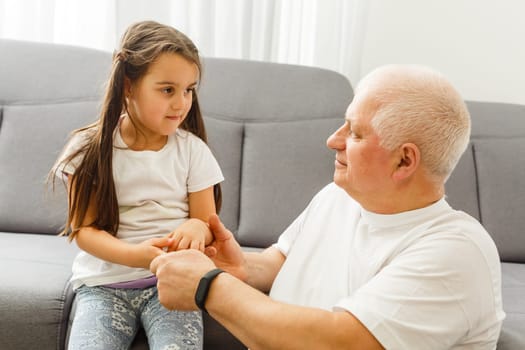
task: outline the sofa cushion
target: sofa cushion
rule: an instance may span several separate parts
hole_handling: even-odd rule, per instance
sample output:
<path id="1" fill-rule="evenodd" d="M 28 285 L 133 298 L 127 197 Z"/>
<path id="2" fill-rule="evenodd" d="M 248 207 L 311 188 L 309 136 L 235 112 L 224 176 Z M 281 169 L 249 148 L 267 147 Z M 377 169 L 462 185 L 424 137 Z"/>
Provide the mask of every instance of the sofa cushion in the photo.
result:
<path id="1" fill-rule="evenodd" d="M 221 183 L 222 193 L 222 208 L 219 214 L 224 224 L 233 232 L 237 232 L 239 216 L 239 203 L 240 191 L 242 154 L 243 140 L 243 124 L 241 123 L 222 120 L 214 115 L 206 114 L 204 118 L 207 130 L 209 146 L 221 167 L 225 180 Z"/>
<path id="2" fill-rule="evenodd" d="M 254 123 L 246 125 L 243 159 L 243 176 L 240 202 L 242 203 L 238 237 L 241 244 L 249 246 L 265 247 L 277 241 L 278 237 L 301 212 L 316 193 L 333 179 L 335 153 L 326 147 L 326 138 L 342 124 L 343 117 L 327 119 L 318 119 L 276 123 Z M 305 138 L 308 142 L 301 142 Z"/>
<path id="3" fill-rule="evenodd" d="M 506 315 L 497 348 L 499 350 L 510 350 L 525 349 L 525 305 L 524 301 L 525 291 L 525 268 L 523 264 L 509 263 L 502 263 L 502 289 L 503 307 Z"/>
<path id="4" fill-rule="evenodd" d="M 67 281 L 71 273 L 71 267 L 73 259 L 78 250 L 75 244 L 69 244 L 65 238 L 61 237 L 37 234 L 28 234 L 6 233 L 0 232 L 0 265 L 2 269 L 2 277 L 0 285 L 0 336 L 2 349 L 56 349 L 61 348 L 64 341 L 67 323 L 66 322 L 72 299 L 72 293 L 67 286 Z"/>
<path id="5" fill-rule="evenodd" d="M 502 261 L 517 262 L 525 262 L 525 215 L 523 215 L 525 206 L 525 137 L 521 138 L 491 139 L 476 140 L 474 147 L 478 172 L 479 191 L 481 222 L 490 233 L 495 241 Z"/>
<path id="6" fill-rule="evenodd" d="M 0 231 L 10 232 L 54 234 L 60 231 L 65 222 L 66 212 L 66 204 L 64 186 L 61 181 L 57 181 L 56 194 L 52 192 L 52 187 L 46 186 L 46 176 L 52 167 L 72 130 L 93 121 L 96 116 L 98 101 L 86 101 L 25 105 L 10 105 L 5 107 L 0 134 L 0 179 Z"/>
<path id="7" fill-rule="evenodd" d="M 455 209 L 464 211 L 479 220 L 480 218 L 478 199 L 478 186 L 472 145 L 470 144 L 462 156 L 452 174 L 446 183 L 446 198 L 449 204 Z"/>

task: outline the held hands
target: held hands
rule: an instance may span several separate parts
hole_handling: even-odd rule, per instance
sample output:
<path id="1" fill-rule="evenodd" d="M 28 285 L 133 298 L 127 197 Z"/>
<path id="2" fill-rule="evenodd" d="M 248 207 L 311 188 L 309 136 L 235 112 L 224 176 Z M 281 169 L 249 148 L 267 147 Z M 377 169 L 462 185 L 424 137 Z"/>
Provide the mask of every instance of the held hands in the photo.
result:
<path id="1" fill-rule="evenodd" d="M 196 250 L 190 249 L 168 253 L 158 257 L 151 262 L 150 269 L 158 278 L 157 286 L 159 299 L 162 305 L 171 310 L 175 309 L 180 310 L 194 310 L 198 309 L 195 303 L 194 298 L 197 286 L 202 276 L 216 267 L 212 261 L 202 253 Z"/>
<path id="2" fill-rule="evenodd" d="M 204 252 L 205 241 L 211 241 L 211 233 L 207 224 L 200 220 L 196 219 L 189 219 L 175 230 L 169 234 L 163 237 L 149 239 L 139 243 L 131 245 L 131 250 L 128 256 L 133 260 L 129 266 L 136 267 L 149 268 L 153 259 L 170 251 L 189 249 L 195 249 Z"/>
<path id="3" fill-rule="evenodd" d="M 208 225 L 213 235 L 213 241 L 204 251 L 209 257 L 194 249 L 176 251 L 160 255 L 151 262 L 150 269 L 158 278 L 157 286 L 159 294 L 159 300 L 167 309 L 192 310 L 197 309 L 194 299 L 197 286 L 201 278 L 212 269 L 218 267 L 243 280 L 246 278 L 245 259 L 239 244 L 235 240 L 233 234 L 224 227 L 218 216 L 214 214 L 210 217 Z M 173 243 L 171 247 L 181 245 Z"/>
<path id="4" fill-rule="evenodd" d="M 165 249 L 171 245 L 173 241 L 170 237 L 166 236 L 164 237 L 156 238 L 152 238 L 144 241 L 140 243 L 132 245 L 132 250 L 128 256 L 136 258 L 135 267 L 149 268 L 150 264 L 155 257 L 165 254 Z"/>

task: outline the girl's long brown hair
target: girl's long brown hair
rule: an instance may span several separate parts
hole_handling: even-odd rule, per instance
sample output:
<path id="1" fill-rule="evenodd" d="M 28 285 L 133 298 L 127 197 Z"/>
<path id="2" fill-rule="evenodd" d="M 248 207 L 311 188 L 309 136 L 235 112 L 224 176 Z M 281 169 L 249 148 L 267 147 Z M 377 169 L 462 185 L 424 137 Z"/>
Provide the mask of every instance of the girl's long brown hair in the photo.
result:
<path id="1" fill-rule="evenodd" d="M 97 122 L 73 131 L 73 135 L 81 133 L 88 135 L 87 141 L 75 152 L 65 159 L 52 170 L 53 174 L 65 164 L 79 156 L 83 158 L 70 180 L 68 215 L 63 235 L 69 234 L 72 240 L 84 222 L 91 197 L 98 204 L 94 221 L 86 224 L 116 235 L 119 227 L 119 211 L 112 169 L 113 135 L 122 113 L 127 111 L 127 104 L 125 96 L 125 78 L 129 79 L 132 84 L 140 79 L 147 71 L 150 64 L 162 53 L 175 53 L 196 64 L 202 76 L 202 68 L 197 48 L 187 36 L 171 27 L 151 21 L 143 21 L 130 26 L 122 37 L 120 50 L 114 54 L 112 70 L 107 84 L 100 116 Z M 180 128 L 191 132 L 207 143 L 207 136 L 196 93 L 194 91 L 192 105 Z M 214 195 L 217 213 L 220 209 L 222 200 L 220 184 L 214 185 Z"/>

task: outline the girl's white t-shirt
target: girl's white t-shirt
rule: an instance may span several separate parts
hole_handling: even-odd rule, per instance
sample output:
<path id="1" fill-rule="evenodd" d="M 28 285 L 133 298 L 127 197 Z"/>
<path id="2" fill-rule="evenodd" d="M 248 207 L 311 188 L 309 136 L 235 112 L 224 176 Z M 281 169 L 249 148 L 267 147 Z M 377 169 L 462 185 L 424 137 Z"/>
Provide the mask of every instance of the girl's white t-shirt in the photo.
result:
<path id="1" fill-rule="evenodd" d="M 323 189 L 282 235 L 274 246 L 287 257 L 274 282 L 270 294 L 272 298 L 286 303 L 352 313 L 379 341 L 387 349 L 495 349 L 502 321 L 505 315 L 502 308 L 500 264 L 495 244 L 480 223 L 465 213 L 451 208 L 444 199 L 424 208 L 392 215 L 381 215 L 366 211 L 343 190 L 332 183 Z"/>
<path id="2" fill-rule="evenodd" d="M 188 193 L 201 191 L 224 180 L 220 167 L 209 148 L 200 138 L 189 132 L 179 129 L 174 134 L 169 136 L 166 144 L 160 151 L 134 151 L 129 149 L 122 139 L 118 128 L 114 135 L 113 160 L 113 175 L 119 207 L 120 222 L 117 238 L 132 243 L 137 243 L 155 237 L 161 237 L 171 232 L 189 218 Z M 82 285 L 94 286 L 135 280 L 151 276 L 151 272 L 147 269 L 135 268 L 108 262 L 81 251 L 74 260 L 72 282 L 74 290 Z M 70 141 L 61 158 L 63 159 L 79 148 L 85 137 L 78 135 Z M 68 174 L 73 174 L 81 159 L 77 158 L 59 170 Z"/>

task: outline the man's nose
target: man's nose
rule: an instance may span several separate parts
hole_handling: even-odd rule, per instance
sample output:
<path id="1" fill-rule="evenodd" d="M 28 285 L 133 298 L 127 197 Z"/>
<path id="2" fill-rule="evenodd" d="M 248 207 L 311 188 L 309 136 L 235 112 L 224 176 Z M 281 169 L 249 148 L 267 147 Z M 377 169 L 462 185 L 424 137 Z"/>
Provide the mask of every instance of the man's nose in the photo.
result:
<path id="1" fill-rule="evenodd" d="M 344 149 L 345 145 L 345 139 L 343 135 L 342 136 L 342 131 L 343 127 L 341 127 L 333 133 L 328 137 L 326 143 L 328 148 L 335 150 L 339 150 Z"/>

